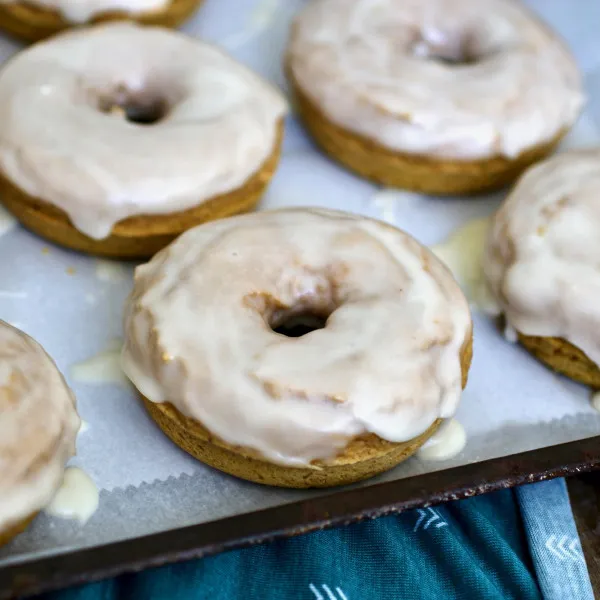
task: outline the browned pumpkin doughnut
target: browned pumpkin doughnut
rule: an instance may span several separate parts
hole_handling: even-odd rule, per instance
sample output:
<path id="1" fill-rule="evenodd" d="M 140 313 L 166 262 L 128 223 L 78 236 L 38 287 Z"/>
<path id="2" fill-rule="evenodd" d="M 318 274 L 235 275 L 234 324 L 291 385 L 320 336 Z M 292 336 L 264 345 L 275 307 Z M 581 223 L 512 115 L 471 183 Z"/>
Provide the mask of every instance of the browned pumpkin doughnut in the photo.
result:
<path id="1" fill-rule="evenodd" d="M 406 234 L 386 224 L 347 213 L 315 209 L 292 209 L 239 216 L 202 225 L 187 232 L 136 271 L 134 289 L 126 307 L 123 368 L 141 394 L 152 417 L 174 442 L 200 460 L 227 473 L 259 483 L 289 487 L 322 487 L 350 483 L 386 471 L 415 452 L 445 419 L 453 415 L 466 382 L 472 354 L 472 325 L 467 302 L 447 268 L 428 250 Z"/>

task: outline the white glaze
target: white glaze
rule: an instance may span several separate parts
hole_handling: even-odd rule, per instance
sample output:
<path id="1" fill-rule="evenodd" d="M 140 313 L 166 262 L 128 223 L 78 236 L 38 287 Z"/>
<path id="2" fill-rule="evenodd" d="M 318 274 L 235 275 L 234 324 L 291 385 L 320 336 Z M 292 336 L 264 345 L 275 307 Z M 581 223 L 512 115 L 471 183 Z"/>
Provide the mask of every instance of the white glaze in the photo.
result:
<path id="1" fill-rule="evenodd" d="M 537 164 L 522 177 L 494 217 L 489 233 L 484 264 L 486 278 L 509 324 L 517 331 L 526 335 L 563 338 L 584 351 L 593 362 L 600 364 L 600 245 L 600 150 L 563 153 Z"/>
<path id="2" fill-rule="evenodd" d="M 393 225 L 397 226 L 397 213 L 421 200 L 422 196 L 418 194 L 402 190 L 396 190 L 388 188 L 382 188 L 371 197 L 370 202 L 376 209 L 379 218 L 384 221 Z"/>
<path id="3" fill-rule="evenodd" d="M 435 434 L 429 438 L 421 448 L 417 452 L 417 456 L 423 460 L 432 461 L 443 461 L 451 459 L 460 454 L 466 445 L 467 439 L 465 430 L 461 423 L 454 419 L 449 419 L 443 423 Z"/>
<path id="4" fill-rule="evenodd" d="M 0 204 L 0 237 L 14 228 L 17 222 L 17 220 L 4 208 Z"/>
<path id="5" fill-rule="evenodd" d="M 124 12 L 134 16 L 143 13 L 154 12 L 165 8 L 172 0 L 26 0 L 26 4 L 31 4 L 42 8 L 59 12 L 65 20 L 71 23 L 78 24 L 86 23 L 99 14 L 114 11 Z M 1 4 L 25 3 L 25 0 L 0 0 Z"/>
<path id="6" fill-rule="evenodd" d="M 512 343 L 516 343 L 518 340 L 518 334 L 516 330 L 510 325 L 509 324 L 505 324 L 504 331 L 503 330 L 504 337 L 508 342 Z"/>
<path id="7" fill-rule="evenodd" d="M 368 137 L 387 147 L 398 151 L 456 159 L 474 159 L 502 155 L 514 158 L 523 151 L 553 138 L 560 130 L 573 124 L 583 103 L 582 84 L 575 62 L 560 40 L 555 36 L 518 2 L 511 0 L 312 0 L 296 19 L 289 44 L 288 59 L 294 77 L 302 90 L 330 120 L 351 131 Z M 465 52 L 482 57 L 473 64 L 449 65 L 435 58 L 436 53 L 455 59 Z"/>
<path id="8" fill-rule="evenodd" d="M 97 279 L 104 282 L 117 283 L 126 278 L 127 274 L 127 270 L 123 264 L 113 260 L 97 259 L 96 261 L 95 272 Z"/>
<path id="9" fill-rule="evenodd" d="M 457 229 L 442 243 L 434 245 L 431 249 L 451 270 L 465 293 L 472 307 L 480 310 L 486 314 L 494 316 L 500 313 L 498 305 L 486 284 L 483 269 L 483 259 L 485 239 L 489 224 L 489 218 L 481 218 L 469 221 Z"/>
<path id="10" fill-rule="evenodd" d="M 81 524 L 85 524 L 96 511 L 99 503 L 99 495 L 97 487 L 89 475 L 79 468 L 75 467 L 70 467 L 66 469 L 62 483 L 52 500 L 45 509 L 45 512 L 52 516 L 69 519 L 78 520 Z"/>
<path id="11" fill-rule="evenodd" d="M 372 196 L 371 201 L 381 219 L 386 222 L 392 225 L 396 225 L 396 203 L 393 190 L 383 189 L 377 192 Z"/>
<path id="12" fill-rule="evenodd" d="M 206 224 L 186 233 L 146 265 L 136 268 L 134 289 L 126 307 L 123 369 L 140 392 L 153 402 L 169 402 L 227 442 L 257 450 L 270 461 L 288 465 L 305 465 L 316 459 L 331 459 L 354 437 L 368 431 L 394 442 L 408 441 L 426 430 L 438 418 L 453 416 L 461 394 L 461 349 L 471 332 L 471 321 L 467 302 L 448 270 L 425 248 L 408 235 L 380 222 L 341 212 L 313 209 L 292 209 L 241 216 Z M 330 313 L 326 327 L 296 339 L 274 333 L 270 327 L 295 314 L 312 310 Z"/>
<path id="13" fill-rule="evenodd" d="M 91 384 L 107 384 L 128 385 L 128 380 L 122 371 L 120 358 L 122 345 L 121 340 L 114 340 L 104 351 L 80 363 L 73 365 L 70 370 L 70 375 L 73 381 Z"/>
<path id="14" fill-rule="evenodd" d="M 72 31 L 26 49 L 10 60 L 0 73 L 0 168 L 19 188 L 64 210 L 79 231 L 97 240 L 109 235 L 115 223 L 128 217 L 143 214 L 167 214 L 191 208 L 219 194 L 229 192 L 243 185 L 261 166 L 274 149 L 278 123 L 287 110 L 284 98 L 279 92 L 217 48 L 170 30 L 115 23 L 86 30 Z M 165 117 L 154 125 L 141 125 L 127 121 L 123 116 L 100 111 L 99 103 L 114 101 L 125 96 L 164 100 L 170 107 Z"/>
<path id="15" fill-rule="evenodd" d="M 220 41 L 220 45 L 231 51 L 241 47 L 262 33 L 263 31 L 271 26 L 276 16 L 281 5 L 281 0 L 260 0 L 252 12 L 247 24 L 243 30 Z"/>
<path id="16" fill-rule="evenodd" d="M 20 331 L 0 320 L 0 532 L 41 510 L 51 499 L 61 483 L 66 462 L 75 453 L 75 440 L 80 424 L 75 407 L 74 398 L 53 361 L 35 341 Z"/>
<path id="17" fill-rule="evenodd" d="M 592 394 L 591 400 L 591 404 L 593 408 L 600 412 L 600 392 L 597 391 Z"/>

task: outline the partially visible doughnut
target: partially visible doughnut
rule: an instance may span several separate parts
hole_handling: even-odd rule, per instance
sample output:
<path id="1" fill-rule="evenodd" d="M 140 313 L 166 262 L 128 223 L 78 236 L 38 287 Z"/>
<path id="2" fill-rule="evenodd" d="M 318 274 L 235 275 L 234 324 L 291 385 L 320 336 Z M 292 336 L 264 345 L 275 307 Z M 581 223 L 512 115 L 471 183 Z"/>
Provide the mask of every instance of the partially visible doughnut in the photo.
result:
<path id="1" fill-rule="evenodd" d="M 379 183 L 436 194 L 468 194 L 496 188 L 513 181 L 526 167 L 551 152 L 576 119 L 583 104 L 582 81 L 574 60 L 562 41 L 516 0 L 311 0 L 293 23 L 287 54 L 287 72 L 297 97 L 299 112 L 311 134 L 329 155 L 357 173 Z"/>
<path id="2" fill-rule="evenodd" d="M 188 19 L 201 4 L 203 0 L 0 0 L 0 28 L 12 35 L 27 41 L 36 41 L 49 37 L 66 29 L 115 20 L 133 20 L 142 24 L 175 28 Z"/>
<path id="3" fill-rule="evenodd" d="M 75 441 L 80 424 L 73 395 L 56 366 L 40 345 L 27 335 L 0 320 L 0 545 L 6 543 L 25 528 L 38 512 L 48 504 L 61 484 L 66 463 L 75 452 Z"/>
<path id="4" fill-rule="evenodd" d="M 600 150 L 583 150 L 560 154 L 538 164 L 524 174 L 494 217 L 487 241 L 484 265 L 486 279 L 509 325 L 517 331 L 519 340 L 533 354 L 553 369 L 594 388 L 600 387 Z"/>
<path id="5" fill-rule="evenodd" d="M 187 229 L 205 221 L 253 209 L 278 165 L 286 104 L 283 96 L 265 81 L 215 47 L 176 32 L 121 22 L 68 32 L 19 53 L 0 70 L 0 199 L 29 229 L 57 243 L 85 252 L 118 257 L 150 256 Z"/>

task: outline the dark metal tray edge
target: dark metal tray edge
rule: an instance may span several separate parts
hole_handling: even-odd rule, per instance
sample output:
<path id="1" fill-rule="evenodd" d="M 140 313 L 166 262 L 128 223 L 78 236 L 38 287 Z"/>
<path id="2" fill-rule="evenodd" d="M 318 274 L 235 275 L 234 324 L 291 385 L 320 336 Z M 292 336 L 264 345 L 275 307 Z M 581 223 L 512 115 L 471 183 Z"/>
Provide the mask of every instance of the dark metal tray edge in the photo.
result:
<path id="1" fill-rule="evenodd" d="M 398 480 L 380 483 L 362 488 L 342 490 L 321 497 L 245 514 L 82 550 L 69 552 L 8 566 L 0 570 L 0 598 L 14 598 L 114 576 L 124 573 L 186 560 L 336 526 L 348 524 L 406 510 L 469 497 L 500 489 L 583 472 L 600 468 L 600 436 L 595 437 Z"/>

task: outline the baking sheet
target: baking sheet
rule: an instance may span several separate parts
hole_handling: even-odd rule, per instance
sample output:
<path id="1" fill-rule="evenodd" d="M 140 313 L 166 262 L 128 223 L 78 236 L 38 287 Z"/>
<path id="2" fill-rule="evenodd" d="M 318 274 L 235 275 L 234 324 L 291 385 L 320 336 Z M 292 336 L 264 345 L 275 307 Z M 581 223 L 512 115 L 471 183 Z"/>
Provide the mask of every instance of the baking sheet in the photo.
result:
<path id="1" fill-rule="evenodd" d="M 35 558 L 208 521 L 332 493 L 328 491 L 300 491 L 261 487 L 221 474 L 195 461 L 168 441 L 144 412 L 131 388 L 122 382 L 82 383 L 71 378 L 73 366 L 109 350 L 121 334 L 122 304 L 130 289 L 133 264 L 112 264 L 59 249 L 0 218 L 0 317 L 19 326 L 42 343 L 66 375 L 77 394 L 80 412 L 88 427 L 78 439 L 78 455 L 72 463 L 81 466 L 100 488 L 100 508 L 86 525 L 41 515 L 25 533 L 0 551 L 0 566 Z M 424 462 L 415 457 L 382 476 L 357 486 L 361 487 L 600 434 L 600 415 L 590 406 L 588 390 L 546 370 L 520 348 L 507 342 L 489 318 L 475 311 L 475 353 L 469 383 L 457 415 L 468 434 L 467 448 L 457 457 L 447 462 Z M 434 199 L 419 195 L 382 190 L 347 173 L 316 151 L 292 115 L 287 122 L 282 163 L 260 208 L 300 205 L 316 205 L 347 210 L 394 222 L 426 244 L 436 244 L 464 222 L 491 213 L 503 194 L 476 199 Z M 303 4 L 302 0 L 208 0 L 185 30 L 230 49 L 236 57 L 286 90 L 280 62 L 290 19 Z M 585 75 L 589 106 L 563 146 L 570 148 L 600 144 L 600 40 L 597 36 L 600 6 L 595 0 L 539 0 L 529 3 L 568 40 Z M 7 58 L 19 46 L 4 38 L 0 42 L 0 57 Z"/>

